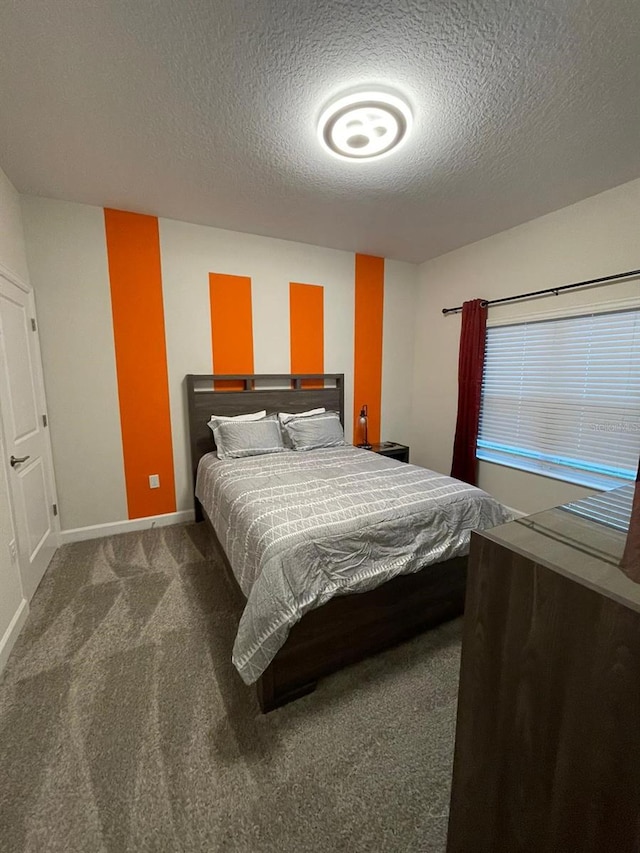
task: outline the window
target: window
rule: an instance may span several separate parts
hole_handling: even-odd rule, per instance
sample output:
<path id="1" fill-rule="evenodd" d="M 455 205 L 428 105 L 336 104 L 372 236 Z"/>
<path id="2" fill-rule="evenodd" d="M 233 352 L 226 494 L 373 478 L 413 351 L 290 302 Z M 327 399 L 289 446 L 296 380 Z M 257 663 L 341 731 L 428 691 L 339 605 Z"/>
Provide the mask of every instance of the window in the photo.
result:
<path id="1" fill-rule="evenodd" d="M 640 310 L 632 310 L 488 328 L 477 458 L 596 488 L 615 488 L 635 479 L 640 451 Z"/>

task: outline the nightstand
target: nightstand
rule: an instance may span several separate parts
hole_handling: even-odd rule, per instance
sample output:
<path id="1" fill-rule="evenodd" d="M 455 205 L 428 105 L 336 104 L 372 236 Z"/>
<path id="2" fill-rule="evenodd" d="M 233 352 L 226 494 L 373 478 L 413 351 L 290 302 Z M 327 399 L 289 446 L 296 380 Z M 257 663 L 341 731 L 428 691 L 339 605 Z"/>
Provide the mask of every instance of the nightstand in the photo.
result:
<path id="1" fill-rule="evenodd" d="M 387 443 L 373 444 L 371 448 L 372 452 L 395 459 L 407 463 L 409 462 L 409 448 L 408 446 L 391 442 L 385 442 Z"/>

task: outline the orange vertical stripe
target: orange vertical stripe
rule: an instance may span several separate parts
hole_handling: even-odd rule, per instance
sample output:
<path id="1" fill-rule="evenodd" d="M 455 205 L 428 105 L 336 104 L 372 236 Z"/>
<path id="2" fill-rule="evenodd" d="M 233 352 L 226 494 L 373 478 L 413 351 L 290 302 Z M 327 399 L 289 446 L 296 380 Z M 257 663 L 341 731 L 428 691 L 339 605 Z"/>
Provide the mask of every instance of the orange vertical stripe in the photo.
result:
<path id="1" fill-rule="evenodd" d="M 249 277 L 209 273 L 213 373 L 224 374 L 252 374 L 254 369 L 251 279 Z M 215 389 L 241 390 L 244 385 L 240 382 L 218 382 Z"/>
<path id="2" fill-rule="evenodd" d="M 320 286 L 290 282 L 290 360 L 292 373 L 324 373 L 324 288 Z M 323 382 L 308 380 L 303 382 L 303 387 L 323 387 Z"/>
<path id="3" fill-rule="evenodd" d="M 104 214 L 113 321 L 117 377 L 127 499 L 129 519 L 174 512 L 176 505 L 162 288 L 158 220 L 154 217 L 105 208 Z M 150 490 L 149 477 L 152 473 L 159 475 L 160 488 Z"/>
<path id="4" fill-rule="evenodd" d="M 363 404 L 368 405 L 368 436 L 370 444 L 380 442 L 382 369 L 383 317 L 384 293 L 384 259 L 356 253 L 355 260 L 354 400 L 354 444 L 363 441 L 357 417 Z"/>

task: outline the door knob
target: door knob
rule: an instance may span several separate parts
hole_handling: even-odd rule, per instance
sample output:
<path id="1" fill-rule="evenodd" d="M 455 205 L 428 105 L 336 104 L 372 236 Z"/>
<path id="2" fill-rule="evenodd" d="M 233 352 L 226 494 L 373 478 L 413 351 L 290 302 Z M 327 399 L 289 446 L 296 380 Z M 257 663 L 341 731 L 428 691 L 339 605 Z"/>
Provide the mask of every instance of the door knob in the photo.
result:
<path id="1" fill-rule="evenodd" d="M 19 458 L 16 457 L 12 455 L 10 458 L 10 465 L 13 467 L 26 461 L 31 457 L 29 455 Z"/>

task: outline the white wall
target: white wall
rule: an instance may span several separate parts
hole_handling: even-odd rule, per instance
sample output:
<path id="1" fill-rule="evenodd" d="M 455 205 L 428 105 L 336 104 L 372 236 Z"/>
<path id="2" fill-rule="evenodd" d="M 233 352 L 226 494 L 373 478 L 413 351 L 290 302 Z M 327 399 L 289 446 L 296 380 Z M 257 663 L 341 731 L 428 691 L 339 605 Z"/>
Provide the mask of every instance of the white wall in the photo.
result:
<path id="1" fill-rule="evenodd" d="M 104 215 L 102 208 L 24 196 L 22 202 L 25 231 L 28 241 L 29 266 L 35 290 L 55 473 L 63 529 L 118 521 L 127 517 L 109 281 L 105 241 Z"/>
<path id="2" fill-rule="evenodd" d="M 493 298 L 640 267 L 640 181 L 635 181 L 421 265 L 387 261 L 385 269 L 382 412 L 382 438 L 410 443 L 412 461 L 448 473 L 455 423 L 460 316 L 443 317 L 441 309 L 474 297 Z M 31 272 L 37 298 L 63 529 L 120 521 L 127 518 L 106 250 L 102 209 L 36 198 L 22 199 Z M 164 309 L 178 511 L 191 507 L 183 379 L 187 372 L 208 372 L 211 368 L 207 273 L 216 271 L 253 277 L 255 372 L 289 372 L 288 282 L 295 280 L 325 286 L 325 370 L 346 373 L 346 409 L 352 408 L 354 254 L 160 219 Z M 531 512 L 585 495 L 586 489 L 488 463 L 480 463 L 480 485 L 510 505 Z M 638 292 L 638 283 L 630 283 L 559 297 L 553 305 L 576 305 Z M 491 309 L 492 318 L 539 311 L 549 300 Z M 15 192 L 2 211 L 14 210 L 7 233 L 18 233 Z M 5 253 L 24 266 L 24 251 L 11 242 Z"/>
<path id="3" fill-rule="evenodd" d="M 201 310 L 208 300 L 208 275 L 210 271 L 251 277 L 254 324 L 254 368 L 257 373 L 290 372 L 289 281 L 323 285 L 324 289 L 324 331 L 325 373 L 345 373 L 345 432 L 348 440 L 352 440 L 354 329 L 354 254 L 347 252 L 161 219 L 160 224 L 164 307 L 178 512 L 192 507 L 192 485 L 188 454 L 188 427 L 184 405 L 184 376 L 188 373 L 207 373 L 211 371 L 211 332 L 208 312 Z M 386 260 L 383 329 L 382 438 L 408 442 L 413 360 L 413 326 L 418 267 L 412 264 Z"/>
<path id="4" fill-rule="evenodd" d="M 474 298 L 492 299 L 640 268 L 640 180 L 634 181 L 430 261 L 420 266 L 413 390 L 412 461 L 446 473 L 450 471 L 457 402 L 457 364 L 461 315 L 442 316 L 441 310 Z M 590 490 L 538 475 L 530 474 L 483 461 L 479 466 L 479 485 L 505 503 L 529 513 L 587 495 Z M 636 281 L 490 309 L 490 318 L 526 318 L 527 312 L 538 313 L 550 305 L 570 307 L 638 295 L 640 282 Z"/>
<path id="5" fill-rule="evenodd" d="M 353 370 L 353 347 L 354 257 L 352 253 L 161 219 L 160 234 L 166 338 L 178 511 L 192 507 L 192 485 L 188 453 L 188 427 L 184 405 L 184 378 L 187 373 L 210 373 L 212 369 L 210 317 L 206 309 L 208 302 L 209 272 L 249 276 L 252 280 L 254 347 L 254 368 L 256 373 L 287 373 L 290 369 L 289 281 L 324 285 L 325 372 L 345 372 L 345 430 L 350 440 L 352 428 Z"/>
<path id="6" fill-rule="evenodd" d="M 29 282 L 29 274 L 27 266 L 26 251 L 19 195 L 0 168 L 0 263 L 10 272 L 25 282 Z"/>
<path id="7" fill-rule="evenodd" d="M 385 264 L 385 284 L 383 326 L 383 361 L 381 439 L 407 444 L 411 443 L 411 431 L 416 312 L 417 286 L 417 269 L 415 265 L 403 262 L 387 260 Z"/>
<path id="8" fill-rule="evenodd" d="M 0 466 L 0 671 L 3 666 L 17 634 L 17 621 L 21 615 L 26 615 L 26 602 L 23 595 L 17 561 L 10 553 L 10 545 L 15 539 L 15 531 L 9 497 L 4 438 L 0 428 L 0 452 L 2 459 Z M 15 274 L 23 281 L 28 281 L 28 274 L 18 194 L 0 169 L 0 266 Z"/>
<path id="9" fill-rule="evenodd" d="M 32 197 L 22 197 L 29 265 L 37 299 L 62 530 L 127 520 L 127 512 L 103 209 Z M 345 422 L 348 439 L 352 432 L 354 336 L 354 253 L 161 219 L 159 223 L 163 294 L 177 511 L 191 510 L 193 501 L 187 438 L 184 378 L 186 374 L 212 372 L 209 285 L 210 271 L 252 277 L 254 368 L 257 373 L 290 373 L 289 281 L 324 286 L 325 372 L 345 372 Z M 413 337 L 418 268 L 411 264 L 387 261 L 385 267 L 383 346 L 382 438 L 406 442 L 410 426 Z"/>

